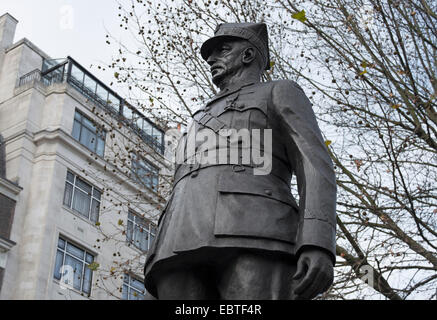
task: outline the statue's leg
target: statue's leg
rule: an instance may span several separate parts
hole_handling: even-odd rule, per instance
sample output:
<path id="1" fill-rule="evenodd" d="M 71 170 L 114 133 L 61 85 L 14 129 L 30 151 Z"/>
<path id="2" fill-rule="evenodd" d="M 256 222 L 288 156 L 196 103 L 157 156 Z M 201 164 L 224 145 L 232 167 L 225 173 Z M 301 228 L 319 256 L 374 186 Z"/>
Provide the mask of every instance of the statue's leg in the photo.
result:
<path id="1" fill-rule="evenodd" d="M 192 268 L 181 269 L 169 270 L 157 277 L 156 282 L 157 291 L 159 300 L 193 300 L 216 299 L 218 298 L 217 292 L 215 287 L 215 283 L 211 281 L 208 269 L 204 268 Z"/>
<path id="2" fill-rule="evenodd" d="M 243 251 L 227 261 L 226 267 L 222 270 L 218 286 L 221 299 L 229 300 L 236 299 L 245 299 L 254 300 L 263 299 L 267 300 L 286 299 L 294 299 L 292 292 L 292 277 L 296 270 L 296 263 L 293 259 L 285 257 L 281 255 L 267 254 L 261 252 Z"/>

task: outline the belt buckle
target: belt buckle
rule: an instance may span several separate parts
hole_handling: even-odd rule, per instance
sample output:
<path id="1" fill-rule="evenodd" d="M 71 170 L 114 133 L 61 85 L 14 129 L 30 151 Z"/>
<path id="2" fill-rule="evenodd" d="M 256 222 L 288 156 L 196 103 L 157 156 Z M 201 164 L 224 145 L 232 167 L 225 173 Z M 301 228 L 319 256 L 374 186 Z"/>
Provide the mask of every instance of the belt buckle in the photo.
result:
<path id="1" fill-rule="evenodd" d="M 235 164 L 232 166 L 232 170 L 235 172 L 240 172 L 245 171 L 245 167 L 239 164 Z"/>

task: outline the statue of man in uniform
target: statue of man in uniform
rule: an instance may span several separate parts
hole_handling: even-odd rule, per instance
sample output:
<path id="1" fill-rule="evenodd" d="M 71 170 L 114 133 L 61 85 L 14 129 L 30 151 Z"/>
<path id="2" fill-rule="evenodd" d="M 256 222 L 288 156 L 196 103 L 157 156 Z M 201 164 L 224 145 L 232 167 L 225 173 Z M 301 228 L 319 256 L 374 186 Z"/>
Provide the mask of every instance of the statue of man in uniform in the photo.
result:
<path id="1" fill-rule="evenodd" d="M 157 299 L 310 299 L 327 290 L 333 281 L 333 266 L 335 262 L 336 182 L 332 164 L 310 103 L 303 91 L 295 82 L 287 80 L 260 82 L 262 72 L 270 67 L 267 27 L 264 23 L 225 23 L 218 26 L 213 37 L 207 40 L 201 47 L 201 54 L 210 66 L 213 83 L 220 89 L 219 93 L 194 114 L 192 123 L 179 141 L 176 154 L 177 162 L 171 196 L 160 217 L 156 238 L 145 263 L 145 285 L 148 292 Z M 298 205 L 291 192 L 292 174 L 296 175 L 299 197 Z M 260 154 L 264 154 L 264 163 L 260 163 Z M 199 161 L 207 154 L 209 161 Z M 249 139 L 245 139 L 244 133 L 250 133 Z M 236 147 L 239 153 L 231 155 Z M 220 161 L 211 161 L 216 155 Z M 202 142 L 206 136 L 208 144 Z"/>

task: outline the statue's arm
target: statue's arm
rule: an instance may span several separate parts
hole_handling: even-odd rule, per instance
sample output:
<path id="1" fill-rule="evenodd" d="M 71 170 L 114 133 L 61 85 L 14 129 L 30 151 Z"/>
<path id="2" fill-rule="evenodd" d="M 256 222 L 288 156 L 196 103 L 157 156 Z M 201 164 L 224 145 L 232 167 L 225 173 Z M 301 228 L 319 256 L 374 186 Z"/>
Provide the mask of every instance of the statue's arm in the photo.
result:
<path id="1" fill-rule="evenodd" d="M 287 136 L 289 143 L 287 147 L 290 159 L 294 163 L 299 193 L 299 206 L 302 219 L 297 243 L 298 253 L 305 247 L 319 247 L 331 253 L 333 261 L 335 261 L 335 247 L 336 183 L 333 165 L 327 150 L 309 100 L 297 84 L 288 80 L 276 81 L 272 91 L 272 102 L 275 110 L 281 120 L 282 129 Z"/>
<path id="2" fill-rule="evenodd" d="M 299 279 L 294 288 L 294 293 L 299 297 L 308 299 L 314 297 L 319 293 L 326 291 L 333 281 L 333 266 L 335 262 L 336 196 L 336 185 L 334 169 L 323 139 L 310 103 L 303 91 L 296 83 L 289 81 L 278 81 L 272 89 L 272 102 L 280 123 L 281 129 L 288 139 L 287 150 L 290 160 L 293 164 L 298 184 L 300 224 L 296 241 L 298 262 L 294 279 Z"/>

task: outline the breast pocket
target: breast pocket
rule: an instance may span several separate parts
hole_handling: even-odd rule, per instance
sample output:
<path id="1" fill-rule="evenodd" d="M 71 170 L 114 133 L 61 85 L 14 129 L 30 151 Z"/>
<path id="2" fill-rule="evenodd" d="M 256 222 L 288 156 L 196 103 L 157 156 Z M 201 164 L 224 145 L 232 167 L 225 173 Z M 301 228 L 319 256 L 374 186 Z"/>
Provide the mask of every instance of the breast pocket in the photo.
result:
<path id="1" fill-rule="evenodd" d="M 214 232 L 215 236 L 238 236 L 271 239 L 295 243 L 299 220 L 298 213 L 298 208 L 288 186 L 277 178 L 273 176 L 257 176 L 246 173 L 226 173 L 219 177 Z"/>
<path id="2" fill-rule="evenodd" d="M 229 100 L 224 110 L 220 116 L 220 120 L 224 122 L 229 124 L 229 128 L 238 130 L 243 129 L 261 129 L 266 128 L 267 124 L 267 101 L 263 99 L 261 100 L 255 100 L 239 99 L 235 101 Z"/>

